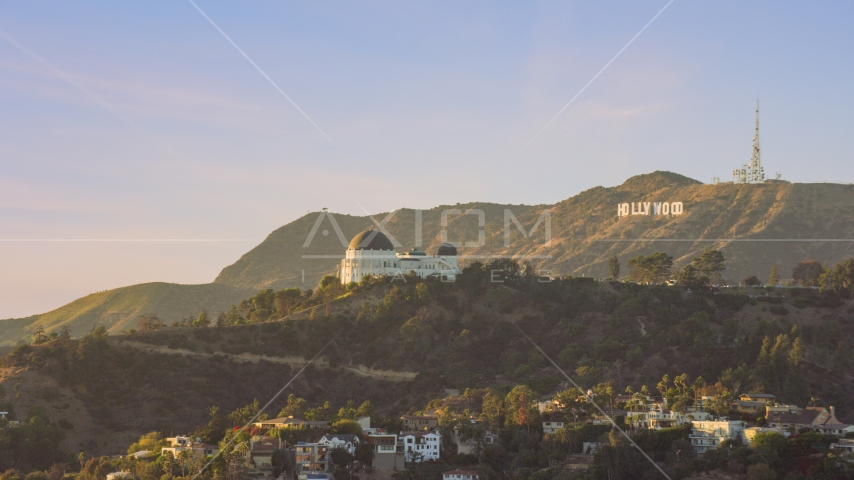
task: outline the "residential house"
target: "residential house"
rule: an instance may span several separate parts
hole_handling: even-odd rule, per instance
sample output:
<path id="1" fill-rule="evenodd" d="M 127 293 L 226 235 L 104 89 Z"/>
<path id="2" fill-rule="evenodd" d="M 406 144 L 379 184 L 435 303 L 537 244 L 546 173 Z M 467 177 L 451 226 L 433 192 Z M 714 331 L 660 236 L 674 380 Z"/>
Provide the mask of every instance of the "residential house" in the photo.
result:
<path id="1" fill-rule="evenodd" d="M 623 417 L 625 420 L 628 416 L 630 412 L 623 410 L 615 408 L 612 409 L 606 408 L 602 410 L 605 412 L 605 416 L 599 413 L 593 413 L 593 419 L 592 423 L 595 424 L 602 425 L 603 424 L 608 425 L 612 423 L 611 420 L 617 422 L 618 417 Z"/>
<path id="2" fill-rule="evenodd" d="M 459 469 L 443 472 L 442 480 L 478 480 L 478 475 L 476 471 L 466 470 L 462 470 Z"/>
<path id="3" fill-rule="evenodd" d="M 776 398 L 773 394 L 759 393 L 744 393 L 739 396 L 739 400 L 745 402 L 758 402 L 762 403 L 766 405 L 775 403 Z"/>
<path id="4" fill-rule="evenodd" d="M 404 448 L 405 458 L 407 462 L 417 462 L 433 460 L 438 460 L 440 456 L 441 436 L 435 432 L 402 432 L 399 438 Z"/>
<path id="5" fill-rule="evenodd" d="M 294 454 L 295 466 L 294 470 L 297 472 L 323 472 L 327 471 L 328 463 L 327 457 L 328 447 L 324 445 L 313 443 L 298 442 L 294 447 Z"/>
<path id="6" fill-rule="evenodd" d="M 186 446 L 195 440 L 187 436 L 179 436 L 173 437 L 167 437 L 166 439 L 171 447 L 182 447 Z"/>
<path id="7" fill-rule="evenodd" d="M 348 434 L 326 434 L 316 443 L 327 446 L 329 451 L 339 448 L 342 448 L 351 454 L 355 454 L 356 445 L 360 442 L 358 435 Z"/>
<path id="8" fill-rule="evenodd" d="M 854 425 L 841 423 L 835 416 L 835 410 L 833 406 L 830 406 L 828 411 L 830 416 L 820 418 L 824 421 L 821 423 L 815 422 L 804 427 L 808 429 L 819 431 L 826 434 L 830 434 L 842 436 L 854 432 Z"/>
<path id="9" fill-rule="evenodd" d="M 282 449 L 283 443 L 281 439 L 276 438 L 255 436 L 250 442 L 249 457 L 249 464 L 261 472 L 273 472 L 273 457 L 276 450 Z"/>
<path id="10" fill-rule="evenodd" d="M 543 432 L 546 434 L 554 434 L 565 426 L 565 421 L 554 419 L 556 420 L 543 421 Z"/>
<path id="11" fill-rule="evenodd" d="M 398 450 L 398 438 L 396 434 L 381 433 L 377 432 L 367 436 L 367 443 L 372 446 L 374 453 L 374 457 L 372 465 L 373 469 L 378 470 L 396 470 L 405 466 L 405 458 L 402 446 Z"/>
<path id="12" fill-rule="evenodd" d="M 186 451 L 193 456 L 215 456 L 219 451 L 218 445 L 213 445 L 202 443 L 199 438 L 184 436 L 176 436 L 165 439 L 169 442 L 170 446 L 161 448 L 161 454 L 170 453 L 177 458 L 182 451 Z"/>
<path id="13" fill-rule="evenodd" d="M 287 416 L 253 423 L 254 426 L 262 429 L 281 428 L 310 428 L 319 429 L 329 427 L 329 421 L 313 421 L 297 419 L 292 416 Z"/>
<path id="14" fill-rule="evenodd" d="M 438 417 L 434 416 L 414 416 L 407 415 L 400 417 L 402 422 L 402 431 L 410 431 L 431 430 L 438 427 Z"/>
<path id="15" fill-rule="evenodd" d="M 751 401 L 733 400 L 730 405 L 732 409 L 737 411 L 741 413 L 756 414 L 760 414 L 764 410 L 768 404 L 760 401 Z"/>
<path id="16" fill-rule="evenodd" d="M 718 448 L 725 440 L 737 440 L 741 438 L 741 433 L 744 429 L 744 424 L 740 421 L 735 421 L 725 420 L 723 421 L 700 421 L 692 422 L 692 429 L 689 438 L 695 451 L 700 454 L 708 450 Z"/>
<path id="17" fill-rule="evenodd" d="M 807 407 L 804 409 L 791 409 L 783 411 L 768 411 L 766 414 L 766 420 L 768 427 L 775 428 L 780 432 L 789 431 L 796 432 L 801 429 L 824 425 L 831 421 L 831 423 L 839 423 L 827 408 L 821 407 Z"/>
<path id="18" fill-rule="evenodd" d="M 840 439 L 838 442 L 830 444 L 830 449 L 835 450 L 841 451 L 845 453 L 854 453 L 854 439 Z"/>
<path id="19" fill-rule="evenodd" d="M 692 419 L 688 414 L 684 414 L 679 412 L 662 408 L 658 410 L 650 410 L 646 416 L 646 421 L 649 429 L 659 429 L 673 427 L 691 423 Z"/>
<path id="20" fill-rule="evenodd" d="M 769 405 L 775 405 L 775 396 L 771 394 L 759 393 L 746 393 L 741 395 L 740 395 L 738 399 L 732 401 L 730 405 L 732 409 L 742 413 L 759 414 Z M 709 401 L 713 397 L 704 395 L 703 400 L 704 403 Z"/>
<path id="21" fill-rule="evenodd" d="M 365 431 L 371 429 L 371 417 L 369 416 L 364 416 L 362 417 L 357 417 L 356 421 L 361 427 L 363 431 Z"/>
<path id="22" fill-rule="evenodd" d="M 767 420 L 771 413 L 784 412 L 798 414 L 805 410 L 795 405 L 781 404 L 779 405 L 765 405 L 765 416 Z"/>

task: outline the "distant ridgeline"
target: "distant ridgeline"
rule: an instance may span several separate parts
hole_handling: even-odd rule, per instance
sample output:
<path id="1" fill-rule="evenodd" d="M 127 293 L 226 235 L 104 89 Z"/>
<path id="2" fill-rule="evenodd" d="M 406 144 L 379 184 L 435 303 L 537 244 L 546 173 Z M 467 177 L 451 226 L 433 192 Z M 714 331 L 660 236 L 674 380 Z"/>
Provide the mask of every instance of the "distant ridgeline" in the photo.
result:
<path id="1" fill-rule="evenodd" d="M 446 205 L 424 210 L 405 208 L 368 217 L 338 214 L 322 210 L 307 214 L 273 231 L 265 240 L 220 273 L 212 284 L 190 286 L 157 283 L 125 287 L 84 297 L 54 311 L 24 319 L 0 321 L 0 343 L 10 344 L 29 337 L 39 325 L 48 333 L 67 326 L 75 336 L 90 331 L 94 325 L 104 325 L 111 334 L 135 327 L 141 314 L 155 314 L 167 324 L 207 309 L 212 317 L 260 290 L 293 288 L 315 289 L 322 276 L 339 273 L 351 238 L 358 233 L 373 228 L 391 241 L 393 255 L 406 251 L 437 252 L 444 243 L 455 247 L 460 269 L 474 262 L 487 262 L 495 258 L 512 258 L 552 274 L 604 278 L 609 276 L 609 259 L 615 256 L 624 267 L 630 258 L 661 251 L 673 257 L 673 271 L 677 271 L 708 249 L 719 250 L 727 257 L 723 279 L 738 280 L 753 275 L 766 282 L 773 266 L 784 281 L 797 263 L 807 259 L 834 264 L 854 256 L 854 185 L 832 184 L 799 184 L 778 182 L 705 184 L 675 173 L 659 171 L 632 177 L 619 186 L 591 188 L 558 203 L 546 205 L 511 205 L 480 202 Z"/>
<path id="2" fill-rule="evenodd" d="M 684 212 L 683 202 L 632 202 L 618 204 L 617 208 L 619 217 L 633 215 L 680 215 Z"/>

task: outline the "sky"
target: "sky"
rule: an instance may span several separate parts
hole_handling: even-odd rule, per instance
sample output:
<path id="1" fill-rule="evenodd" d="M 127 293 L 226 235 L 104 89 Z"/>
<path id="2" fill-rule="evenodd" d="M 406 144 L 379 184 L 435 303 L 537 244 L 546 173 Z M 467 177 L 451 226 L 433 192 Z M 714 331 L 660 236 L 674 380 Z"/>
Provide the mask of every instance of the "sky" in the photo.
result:
<path id="1" fill-rule="evenodd" d="M 189 1 L 0 2 L 0 319 L 45 312 L 89 293 L 148 281 L 206 283 L 278 227 L 321 208 L 354 215 L 473 201 L 532 204 L 555 203 L 594 186 L 616 186 L 632 175 L 667 169 L 708 183 L 714 175 L 724 180 L 751 156 L 756 98 L 761 100 L 761 134 L 764 170 L 794 182 L 854 182 L 852 119 L 854 108 L 854 2 L 683 0 L 665 0 L 525 2 L 234 2 L 195 0 L 199 8 L 257 65 L 258 69 Z M 615 60 L 550 124 L 555 115 L 611 60 Z M 617 58 L 613 59 L 657 13 L 662 12 Z"/>

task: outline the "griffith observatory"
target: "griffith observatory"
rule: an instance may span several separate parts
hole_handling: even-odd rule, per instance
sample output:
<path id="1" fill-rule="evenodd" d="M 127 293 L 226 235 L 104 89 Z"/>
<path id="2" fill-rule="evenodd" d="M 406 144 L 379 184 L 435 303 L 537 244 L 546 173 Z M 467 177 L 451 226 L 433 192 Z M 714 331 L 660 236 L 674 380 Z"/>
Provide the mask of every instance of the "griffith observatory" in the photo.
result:
<path id="1" fill-rule="evenodd" d="M 454 245 L 445 242 L 439 246 L 435 255 L 430 255 L 416 248 L 400 253 L 395 253 L 393 244 L 386 235 L 376 230 L 370 229 L 356 235 L 350 242 L 340 266 L 339 277 L 343 284 L 360 281 L 366 276 L 402 276 L 413 273 L 422 278 L 436 278 L 446 281 L 454 281 L 461 271 L 457 263 L 457 251 Z"/>

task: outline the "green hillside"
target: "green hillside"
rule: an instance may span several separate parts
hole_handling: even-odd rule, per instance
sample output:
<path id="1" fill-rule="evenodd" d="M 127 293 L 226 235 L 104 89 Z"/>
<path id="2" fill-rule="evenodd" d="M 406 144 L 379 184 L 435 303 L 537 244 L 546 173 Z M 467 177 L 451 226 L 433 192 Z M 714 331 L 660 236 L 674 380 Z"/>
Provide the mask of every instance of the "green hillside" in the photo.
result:
<path id="1" fill-rule="evenodd" d="M 421 247 L 432 253 L 442 241 L 442 211 L 447 211 L 445 240 L 464 243 L 459 249 L 462 262 L 502 255 L 529 261 L 556 274 L 607 277 L 607 259 L 614 254 L 622 260 L 660 250 L 674 256 L 678 268 L 706 249 L 719 249 L 732 260 L 724 278 L 736 282 L 750 274 L 766 280 L 773 264 L 785 278 L 797 262 L 810 258 L 833 264 L 854 254 L 854 242 L 825 240 L 854 238 L 854 185 L 772 182 L 754 185 L 705 184 L 671 172 L 656 172 L 632 177 L 618 187 L 595 187 L 556 204 L 532 206 L 479 203 L 438 207 L 421 212 Z M 313 237 L 311 231 L 322 212 L 316 211 L 274 231 L 265 241 L 221 272 L 214 283 L 243 287 L 264 288 L 313 287 L 323 274 L 334 273 L 345 250 L 328 217 L 324 217 Z M 417 246 L 415 209 L 399 209 L 384 226 L 403 247 Z M 633 202 L 683 202 L 684 212 L 680 215 L 617 215 L 617 204 Z M 374 225 L 368 217 L 332 215 L 346 240 Z M 551 241 L 545 242 L 546 221 L 541 216 L 550 211 Z M 528 234 L 540 220 L 537 230 L 527 238 L 516 226 L 514 218 Z M 389 213 L 374 215 L 376 222 L 382 222 Z M 480 228 L 477 212 L 482 210 L 484 225 Z M 483 244 L 478 246 L 480 229 L 485 235 Z M 509 235 L 509 245 L 505 245 L 505 235 Z"/>
<path id="2" fill-rule="evenodd" d="M 0 343 L 13 343 L 31 336 L 37 326 L 43 327 L 47 333 L 67 326 L 73 336 L 81 336 L 97 326 L 104 325 L 111 334 L 135 328 L 140 314 L 153 313 L 167 323 L 195 314 L 206 308 L 213 313 L 226 310 L 233 304 L 252 294 L 252 290 L 218 284 L 186 285 L 156 282 L 124 287 L 88 295 L 50 312 L 21 319 L 0 320 Z"/>

